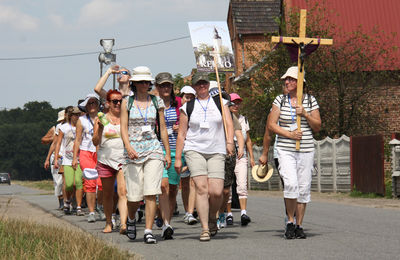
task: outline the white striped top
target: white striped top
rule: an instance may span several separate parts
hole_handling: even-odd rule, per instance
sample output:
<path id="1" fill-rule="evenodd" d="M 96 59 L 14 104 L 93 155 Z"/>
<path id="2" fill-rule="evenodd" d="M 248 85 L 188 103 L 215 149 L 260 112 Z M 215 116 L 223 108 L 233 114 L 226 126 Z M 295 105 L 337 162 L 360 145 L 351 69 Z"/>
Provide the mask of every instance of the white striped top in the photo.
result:
<path id="1" fill-rule="evenodd" d="M 296 111 L 295 107 L 292 107 L 292 113 L 291 111 L 288 96 L 280 95 L 274 99 L 273 105 L 277 106 L 280 111 L 279 121 L 279 125 L 286 130 L 290 131 L 290 126 L 292 123 L 296 123 L 297 118 Z M 314 151 L 314 145 L 311 127 L 309 125 L 307 121 L 304 117 L 301 117 L 301 130 L 303 133 L 302 138 L 300 142 L 300 148 L 299 152 L 310 152 Z M 277 148 L 284 150 L 291 151 L 296 151 L 296 140 L 281 136 L 277 136 L 278 139 L 277 144 Z M 314 110 L 319 109 L 316 99 L 312 96 L 306 93 L 303 98 L 303 106 L 306 112 L 309 113 Z"/>

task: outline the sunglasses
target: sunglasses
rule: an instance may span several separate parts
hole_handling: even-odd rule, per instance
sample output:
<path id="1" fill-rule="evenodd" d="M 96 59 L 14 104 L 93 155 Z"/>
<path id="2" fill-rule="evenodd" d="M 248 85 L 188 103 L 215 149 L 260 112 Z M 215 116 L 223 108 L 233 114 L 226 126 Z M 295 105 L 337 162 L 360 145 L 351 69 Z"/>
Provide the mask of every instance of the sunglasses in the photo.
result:
<path id="1" fill-rule="evenodd" d="M 173 86 L 173 85 L 169 83 L 165 84 L 166 83 L 157 86 L 160 88 L 169 88 Z"/>
<path id="2" fill-rule="evenodd" d="M 115 105 L 119 104 L 118 103 L 122 104 L 122 99 L 115 99 L 110 101 Z"/>
<path id="3" fill-rule="evenodd" d="M 124 75 L 129 75 L 129 72 L 127 71 L 120 71 L 119 74 Z"/>
<path id="4" fill-rule="evenodd" d="M 91 105 L 98 105 L 98 102 L 96 101 L 90 101 L 92 102 L 89 102 L 86 104 L 90 106 Z"/>
<path id="5" fill-rule="evenodd" d="M 152 83 L 149 81 L 136 81 L 136 84 L 146 84 L 150 85 Z"/>

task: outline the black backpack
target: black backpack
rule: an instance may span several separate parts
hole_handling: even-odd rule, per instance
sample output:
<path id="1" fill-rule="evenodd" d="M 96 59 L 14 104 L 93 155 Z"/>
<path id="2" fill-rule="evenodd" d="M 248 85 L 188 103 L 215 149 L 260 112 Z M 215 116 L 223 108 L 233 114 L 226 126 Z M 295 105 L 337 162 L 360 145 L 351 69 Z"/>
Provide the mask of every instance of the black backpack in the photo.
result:
<path id="1" fill-rule="evenodd" d="M 186 110 L 188 119 L 188 123 L 189 123 L 191 114 L 192 114 L 194 108 L 195 100 L 197 99 L 191 99 L 187 104 Z M 217 107 L 221 114 L 222 116 L 222 109 L 220 100 L 218 95 L 212 97 Z"/>

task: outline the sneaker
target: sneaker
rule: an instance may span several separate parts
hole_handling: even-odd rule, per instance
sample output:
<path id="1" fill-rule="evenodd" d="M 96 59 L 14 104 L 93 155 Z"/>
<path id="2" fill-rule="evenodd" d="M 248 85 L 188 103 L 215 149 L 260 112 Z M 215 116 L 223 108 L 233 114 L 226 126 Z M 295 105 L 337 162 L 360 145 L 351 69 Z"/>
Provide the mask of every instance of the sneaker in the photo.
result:
<path id="1" fill-rule="evenodd" d="M 127 237 L 131 240 L 135 240 L 136 236 L 136 220 L 130 221 L 128 218 L 127 225 L 126 233 Z"/>
<path id="2" fill-rule="evenodd" d="M 198 218 L 198 214 L 196 210 L 194 210 L 193 214 L 192 214 L 194 218 Z"/>
<path id="3" fill-rule="evenodd" d="M 113 214 L 111 218 L 112 228 L 113 230 L 117 229 L 117 222 L 115 214 L 114 216 Z"/>
<path id="4" fill-rule="evenodd" d="M 227 224 L 225 216 L 225 213 L 223 213 L 219 214 L 220 229 L 221 228 L 225 228 Z"/>
<path id="5" fill-rule="evenodd" d="M 156 244 L 157 242 L 156 238 L 155 237 L 152 233 L 146 233 L 148 234 L 144 234 L 144 242 L 147 244 Z"/>
<path id="6" fill-rule="evenodd" d="M 77 208 L 76 213 L 77 216 L 84 216 L 85 215 L 81 208 Z"/>
<path id="7" fill-rule="evenodd" d="M 64 203 L 63 199 L 59 199 L 59 208 L 57 209 L 62 210 L 64 209 Z"/>
<path id="8" fill-rule="evenodd" d="M 241 225 L 243 226 L 247 226 L 247 224 L 251 222 L 250 216 L 249 218 L 246 214 L 242 214 L 244 215 L 241 215 Z"/>
<path id="9" fill-rule="evenodd" d="M 298 239 L 306 239 L 306 236 L 304 232 L 303 228 L 297 225 L 295 231 L 295 237 Z"/>
<path id="10" fill-rule="evenodd" d="M 226 221 L 227 225 L 233 225 L 233 216 L 232 215 L 228 215 L 226 218 Z"/>
<path id="11" fill-rule="evenodd" d="M 187 224 L 188 224 L 188 217 L 190 213 L 188 213 L 186 212 L 183 218 L 184 223 Z"/>
<path id="12" fill-rule="evenodd" d="M 295 225 L 293 223 L 289 222 L 286 226 L 286 229 L 284 235 L 285 239 L 294 239 L 295 237 Z"/>
<path id="13" fill-rule="evenodd" d="M 94 212 L 90 212 L 88 216 L 87 222 L 88 221 L 89 223 L 93 223 L 97 221 L 96 220 Z"/>
<path id="14" fill-rule="evenodd" d="M 197 224 L 198 220 L 191 214 L 189 212 L 188 216 L 188 220 L 187 224 L 190 225 L 192 225 Z"/>
<path id="15" fill-rule="evenodd" d="M 166 225 L 164 225 L 162 231 L 161 235 L 164 240 L 169 240 L 174 238 L 172 236 L 174 232 L 172 227 L 168 224 Z"/>
<path id="16" fill-rule="evenodd" d="M 96 210 L 99 215 L 99 220 L 101 221 L 105 221 L 106 219 L 106 217 L 103 210 L 103 207 L 98 207 Z"/>
<path id="17" fill-rule="evenodd" d="M 163 222 L 162 218 L 157 217 L 155 220 L 155 223 L 158 228 L 162 228 L 163 224 Z"/>

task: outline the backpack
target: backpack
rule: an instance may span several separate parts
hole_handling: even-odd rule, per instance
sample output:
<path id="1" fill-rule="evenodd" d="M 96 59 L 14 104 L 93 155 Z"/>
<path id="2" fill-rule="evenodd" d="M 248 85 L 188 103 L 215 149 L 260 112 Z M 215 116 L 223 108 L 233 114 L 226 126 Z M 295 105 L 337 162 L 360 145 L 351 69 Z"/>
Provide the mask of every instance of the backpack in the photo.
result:
<path id="1" fill-rule="evenodd" d="M 194 108 L 195 100 L 197 99 L 191 99 L 187 104 L 186 110 L 188 119 L 188 123 L 189 123 L 191 114 L 192 114 Z M 218 95 L 212 97 L 217 107 L 221 114 L 222 116 L 222 109 L 220 100 Z"/>
<path id="2" fill-rule="evenodd" d="M 158 109 L 158 102 L 156 96 L 150 94 L 151 99 L 153 104 L 156 109 L 156 124 L 155 131 L 157 138 L 160 142 L 161 139 L 160 128 L 160 123 Z M 134 100 L 134 95 L 130 95 L 128 100 L 128 104 L 127 109 L 128 107 L 128 114 L 132 107 Z"/>

